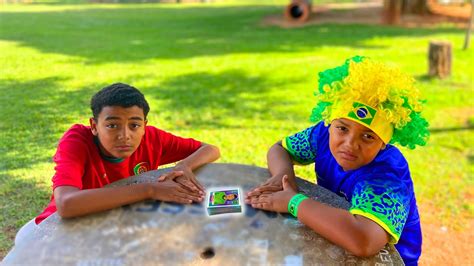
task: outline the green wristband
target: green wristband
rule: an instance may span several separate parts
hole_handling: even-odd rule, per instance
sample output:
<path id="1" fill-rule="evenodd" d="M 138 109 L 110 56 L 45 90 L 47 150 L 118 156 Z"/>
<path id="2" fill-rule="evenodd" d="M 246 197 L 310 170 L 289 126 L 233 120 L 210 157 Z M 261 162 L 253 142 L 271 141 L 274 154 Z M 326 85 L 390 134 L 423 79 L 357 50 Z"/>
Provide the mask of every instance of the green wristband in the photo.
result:
<path id="1" fill-rule="evenodd" d="M 289 213 L 293 215 L 295 217 L 297 217 L 298 212 L 298 208 L 302 201 L 303 201 L 309 198 L 306 195 L 299 193 L 297 194 L 291 198 L 288 204 L 288 209 Z"/>

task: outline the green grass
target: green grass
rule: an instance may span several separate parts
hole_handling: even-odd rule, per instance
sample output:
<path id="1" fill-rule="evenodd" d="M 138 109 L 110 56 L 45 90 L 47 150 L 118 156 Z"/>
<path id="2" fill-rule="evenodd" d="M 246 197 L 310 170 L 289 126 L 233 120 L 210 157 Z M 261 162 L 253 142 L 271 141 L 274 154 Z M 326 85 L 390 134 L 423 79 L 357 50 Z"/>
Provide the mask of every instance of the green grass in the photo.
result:
<path id="1" fill-rule="evenodd" d="M 0 7 L 0 184 L 1 212 L 0 257 L 11 248 L 16 229 L 35 216 L 45 207 L 51 194 L 52 158 L 59 137 L 74 123 L 88 123 L 90 112 L 88 105 L 91 95 L 104 86 L 119 81 L 132 84 L 144 92 L 152 108 L 149 118 L 151 124 L 183 136 L 190 136 L 221 147 L 221 162 L 235 162 L 265 167 L 265 154 L 270 145 L 286 135 L 309 126 L 308 118 L 314 103 L 312 93 L 316 86 L 318 71 L 341 64 L 346 58 L 358 54 L 396 64 L 419 79 L 420 88 L 428 99 L 426 115 L 435 131 L 427 147 L 414 150 L 403 150 L 411 166 L 418 201 L 424 206 L 433 206 L 429 211 L 421 208 L 421 212 L 438 212 L 439 222 L 449 226 L 463 226 L 464 221 L 473 217 L 472 195 L 473 153 L 474 142 L 472 130 L 447 130 L 474 125 L 472 60 L 473 50 L 463 51 L 464 31 L 447 25 L 432 29 L 413 29 L 360 25 L 316 25 L 292 29 L 262 26 L 262 18 L 271 14 L 281 14 L 281 6 L 261 5 L 255 6 L 214 4 L 210 5 L 188 5 L 131 4 L 127 5 L 9 5 Z M 428 42 L 434 39 L 448 39 L 453 45 L 453 76 L 444 80 L 426 79 Z M 312 166 L 298 169 L 298 175 L 314 180 Z"/>

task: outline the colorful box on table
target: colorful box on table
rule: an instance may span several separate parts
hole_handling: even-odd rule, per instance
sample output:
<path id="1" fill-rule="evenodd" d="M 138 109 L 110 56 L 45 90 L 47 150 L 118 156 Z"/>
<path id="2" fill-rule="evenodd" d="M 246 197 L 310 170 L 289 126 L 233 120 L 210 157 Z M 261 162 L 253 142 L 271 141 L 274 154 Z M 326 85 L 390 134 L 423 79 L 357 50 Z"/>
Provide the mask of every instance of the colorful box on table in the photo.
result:
<path id="1" fill-rule="evenodd" d="M 239 187 L 234 189 L 210 190 L 208 198 L 207 211 L 209 215 L 212 215 L 228 213 L 238 213 L 242 211 L 241 196 Z"/>

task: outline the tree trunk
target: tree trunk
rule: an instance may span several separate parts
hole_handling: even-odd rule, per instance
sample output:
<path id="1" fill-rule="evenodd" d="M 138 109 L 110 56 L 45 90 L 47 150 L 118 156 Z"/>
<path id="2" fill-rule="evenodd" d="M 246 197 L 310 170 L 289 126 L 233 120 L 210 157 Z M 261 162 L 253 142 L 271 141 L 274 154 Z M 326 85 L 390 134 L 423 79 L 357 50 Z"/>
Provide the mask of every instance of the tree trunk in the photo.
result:
<path id="1" fill-rule="evenodd" d="M 430 0 L 402 0 L 402 4 L 401 11 L 404 14 L 416 14 L 420 15 L 429 13 L 428 2 Z"/>
<path id="2" fill-rule="evenodd" d="M 389 24 L 395 24 L 399 23 L 400 19 L 401 10 L 402 4 L 402 0 L 384 0 L 383 21 L 384 23 Z"/>
<path id="3" fill-rule="evenodd" d="M 451 43 L 447 42 L 437 41 L 431 41 L 429 47 L 429 76 L 434 77 L 445 78 L 451 75 L 451 62 L 452 58 L 451 53 Z"/>
<path id="4" fill-rule="evenodd" d="M 469 48 L 470 42 L 470 37 L 472 29 L 472 26 L 474 18 L 474 0 L 472 0 L 471 3 L 471 17 L 469 22 L 468 25 L 466 33 L 465 41 L 463 49 L 466 50 Z"/>

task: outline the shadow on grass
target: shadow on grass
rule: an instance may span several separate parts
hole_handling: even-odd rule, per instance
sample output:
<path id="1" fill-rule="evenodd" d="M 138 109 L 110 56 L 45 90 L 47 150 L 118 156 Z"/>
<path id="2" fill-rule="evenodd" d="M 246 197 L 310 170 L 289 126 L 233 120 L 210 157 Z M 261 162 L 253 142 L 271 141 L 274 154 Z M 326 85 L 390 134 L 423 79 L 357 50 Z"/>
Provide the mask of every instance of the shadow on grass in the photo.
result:
<path id="1" fill-rule="evenodd" d="M 166 110 L 158 110 L 163 119 L 176 120 L 179 126 L 187 126 L 196 128 L 240 128 L 249 127 L 245 122 L 260 123 L 263 128 L 266 118 L 270 117 L 274 120 L 284 120 L 287 115 L 284 107 L 291 105 L 291 99 L 283 99 L 271 95 L 271 89 L 298 81 L 286 80 L 280 83 L 272 82 L 259 77 L 251 77 L 240 71 L 234 70 L 216 74 L 201 72 L 181 76 L 167 80 L 155 88 L 143 89 L 147 98 L 153 98 L 164 101 Z"/>
<path id="2" fill-rule="evenodd" d="M 323 46 L 341 46 L 355 48 L 382 48 L 378 46 L 367 45 L 365 41 L 374 38 L 405 36 L 412 36 L 418 38 L 434 34 L 462 32 L 462 30 L 451 28 L 427 29 L 413 29 L 359 25 L 316 25 L 292 29 L 259 26 L 263 17 L 269 14 L 281 13 L 281 7 L 261 6 L 243 7 L 201 6 L 184 7 L 177 5 L 161 5 L 124 5 L 117 7 L 79 6 L 75 9 L 52 12 L 0 12 L 2 19 L 2 29 L 0 33 L 0 39 L 17 42 L 23 46 L 36 48 L 43 52 L 82 57 L 90 64 L 98 64 L 112 62 L 133 62 L 150 59 L 180 59 L 203 56 L 214 56 L 238 53 L 261 53 L 310 51 Z"/>
<path id="3" fill-rule="evenodd" d="M 270 128 L 267 122 L 269 117 L 274 121 L 284 123 L 289 114 L 288 108 L 293 107 L 295 99 L 283 99 L 271 90 L 298 81 L 289 79 L 283 82 L 269 81 L 261 77 L 253 77 L 243 72 L 235 70 L 219 73 L 194 73 L 169 79 L 156 86 L 139 88 L 149 100 L 153 99 L 162 104 L 151 108 L 151 114 L 156 114 L 165 121 L 171 121 L 178 127 L 190 127 L 194 129 L 211 128 L 238 128 L 252 127 Z M 87 123 L 90 116 L 90 99 L 93 94 L 108 84 L 95 84 L 76 89 L 62 87 L 65 78 L 52 77 L 43 79 L 20 82 L 11 80 L 0 80 L 0 102 L 9 104 L 0 106 L 0 113 L 3 117 L 0 126 L 0 171 L 28 168 L 32 168 L 37 164 L 51 161 L 58 141 L 66 130 L 75 123 Z M 141 77 L 127 77 L 126 80 L 137 80 Z"/>
<path id="4" fill-rule="evenodd" d="M 1 237 L 0 238 L 0 260 L 6 255 L 13 245 L 17 231 L 27 222 L 39 214 L 46 206 L 51 194 L 50 190 L 38 185 L 34 179 L 22 179 L 6 175 L 0 174 L 0 186 L 1 184 L 0 196 L 5 200 L 2 204 L 2 214 L 0 218 Z"/>
<path id="5" fill-rule="evenodd" d="M 0 170 L 32 167 L 37 163 L 50 161 L 53 154 L 46 151 L 55 149 L 57 142 L 67 128 L 74 123 L 78 123 L 78 117 L 84 116 L 88 117 L 89 101 L 92 94 L 96 87 L 92 89 L 85 88 L 73 91 L 64 90 L 60 85 L 62 78 L 53 77 L 44 79 L 21 82 L 9 80 L 0 80 L 0 102 L 9 104 L 0 106 L 0 112 L 2 119 L 0 126 Z"/>

